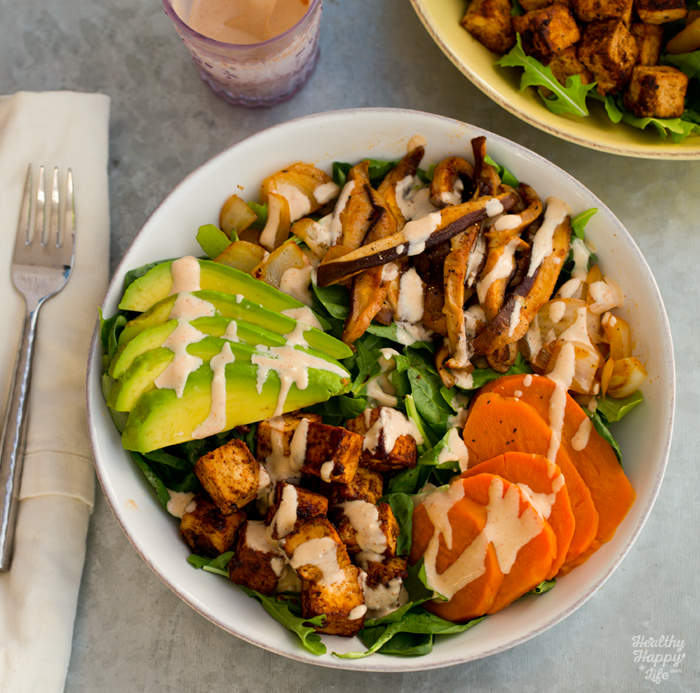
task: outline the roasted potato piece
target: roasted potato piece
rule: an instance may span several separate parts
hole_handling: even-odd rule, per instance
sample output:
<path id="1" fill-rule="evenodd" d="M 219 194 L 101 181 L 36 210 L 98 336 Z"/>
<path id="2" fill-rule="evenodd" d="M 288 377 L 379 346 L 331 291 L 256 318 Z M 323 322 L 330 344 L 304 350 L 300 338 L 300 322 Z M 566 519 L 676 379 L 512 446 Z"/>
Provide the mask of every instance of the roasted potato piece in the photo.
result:
<path id="1" fill-rule="evenodd" d="M 234 513 L 257 497 L 260 484 L 261 473 L 260 466 L 244 442 L 235 438 L 223 446 L 201 457 L 195 464 L 194 471 L 201 484 L 224 515 Z"/>
<path id="2" fill-rule="evenodd" d="M 280 247 L 287 239 L 289 235 L 291 226 L 291 222 L 289 202 L 283 195 L 271 191 L 268 197 L 268 217 L 265 225 L 259 237 L 259 241 L 260 245 L 270 252 Z"/>
<path id="3" fill-rule="evenodd" d="M 260 462 L 264 462 L 266 458 L 274 454 L 287 457 L 291 454 L 290 445 L 295 432 L 302 419 L 306 419 L 310 422 L 321 423 L 321 416 L 317 414 L 299 411 L 294 411 L 262 421 L 258 425 L 256 433 L 256 457 Z"/>
<path id="4" fill-rule="evenodd" d="M 572 0 L 573 11 L 580 20 L 585 23 L 596 21 L 611 19 L 620 19 L 629 27 L 632 12 L 633 0 Z"/>
<path id="5" fill-rule="evenodd" d="M 511 21 L 511 0 L 472 0 L 469 4 L 467 10 L 460 23 L 467 31 L 486 47 L 495 53 L 502 54 L 508 52 L 515 44 L 515 34 Z"/>
<path id="6" fill-rule="evenodd" d="M 644 23 L 657 25 L 683 19 L 687 16 L 688 10 L 685 0 L 634 0 L 634 6 L 640 18 Z"/>
<path id="7" fill-rule="evenodd" d="M 336 531 L 327 518 L 318 516 L 301 523 L 279 543 L 288 557 L 291 565 L 302 580 L 301 604 L 303 618 L 312 618 L 321 614 L 326 614 L 325 625 L 315 628 L 317 632 L 334 635 L 353 636 L 364 626 L 364 598 L 358 570 L 351 562 L 347 552 Z"/>
<path id="8" fill-rule="evenodd" d="M 267 512 L 266 521 L 270 529 L 270 536 L 276 540 L 286 536 L 294 527 L 299 520 L 304 520 L 314 516 L 327 514 L 329 505 L 327 498 L 304 488 L 287 483 L 283 481 L 276 485 L 274 499 Z"/>
<path id="9" fill-rule="evenodd" d="M 641 65 L 657 65 L 661 54 L 664 35 L 664 30 L 662 26 L 650 24 L 638 23 L 633 23 L 630 28 L 630 32 L 635 38 L 639 51 L 637 63 Z"/>
<path id="10" fill-rule="evenodd" d="M 638 117 L 671 118 L 681 117 L 685 109 L 685 100 L 689 79 L 681 70 L 670 66 L 648 66 L 640 65 L 635 67 L 630 81 L 623 97 L 624 106 Z"/>
<path id="11" fill-rule="evenodd" d="M 532 11 L 520 16 L 514 16 L 512 20 L 515 31 L 521 34 L 524 52 L 545 63 L 562 51 L 578 42 L 580 38 L 580 33 L 577 23 L 568 7 L 559 3 L 555 3 L 545 8 Z"/>
<path id="12" fill-rule="evenodd" d="M 322 259 L 328 251 L 330 246 L 330 232 L 325 226 L 318 222 L 307 217 L 295 222 L 291 229 L 291 234 L 296 236 L 302 239 L 317 258 Z"/>
<path id="13" fill-rule="evenodd" d="M 395 556 L 399 531 L 399 526 L 388 503 L 381 503 L 377 505 L 368 503 L 362 500 L 354 500 L 333 507 L 330 512 L 331 519 L 335 523 L 340 537 L 350 555 L 358 555 L 358 561 L 381 561 Z"/>
<path id="14" fill-rule="evenodd" d="M 589 24 L 584 30 L 578 49 L 579 59 L 588 67 L 597 83 L 597 90 L 599 94 L 604 95 L 617 91 L 629 81 L 638 56 L 638 49 L 635 39 L 621 20 L 608 20 Z"/>
<path id="15" fill-rule="evenodd" d="M 257 220 L 257 215 L 253 211 L 238 195 L 234 194 L 229 197 L 224 203 L 221 210 L 219 220 L 219 226 L 231 239 L 232 231 L 237 234 L 248 228 L 251 224 Z"/>
<path id="16" fill-rule="evenodd" d="M 401 412 L 387 407 L 379 407 L 371 410 L 366 410 L 364 414 L 346 422 L 346 428 L 366 437 L 365 438 L 360 465 L 377 472 L 391 472 L 415 467 L 417 459 L 417 447 L 414 428 Z M 397 431 L 409 431 L 398 436 L 393 438 Z M 386 450 L 388 445 L 392 445 L 390 450 Z"/>
<path id="17" fill-rule="evenodd" d="M 291 165 L 267 178 L 263 182 L 261 190 L 261 202 L 268 203 L 270 193 L 276 193 L 284 197 L 288 202 L 291 222 L 295 221 L 314 212 L 338 194 L 338 187 L 326 173 L 310 164 L 299 162 Z"/>
<path id="18" fill-rule="evenodd" d="M 320 423 L 310 422 L 307 433 L 305 460 L 301 469 L 302 474 L 318 477 L 326 482 L 348 483 L 352 480 L 357 469 L 362 451 L 362 437 L 344 428 L 331 426 Z"/>
<path id="19" fill-rule="evenodd" d="M 241 526 L 246 520 L 246 514 L 242 511 L 235 511 L 229 514 L 223 514 L 210 497 L 203 493 L 199 493 L 195 497 L 182 516 L 180 526 L 180 532 L 185 541 L 194 553 L 212 558 L 229 551 L 234 544 Z"/>
<path id="20" fill-rule="evenodd" d="M 309 282 L 312 267 L 309 260 L 294 240 L 290 239 L 271 253 L 253 270 L 252 275 L 272 286 L 283 291 L 286 282 L 291 275 L 287 275 L 287 280 L 285 280 L 285 275 L 288 271 L 307 272 L 309 276 Z M 299 296 L 294 295 L 295 299 L 302 300 Z"/>
<path id="21" fill-rule="evenodd" d="M 244 241 L 239 240 L 230 244 L 214 261 L 250 274 L 258 266 L 262 263 L 267 253 L 264 248 L 259 245 Z"/>
<path id="22" fill-rule="evenodd" d="M 248 520 L 241 529 L 235 553 L 228 565 L 230 579 L 235 583 L 269 596 L 275 591 L 286 562 L 286 556 L 279 547 L 278 542 L 270 537 L 268 529 L 262 521 L 256 521 Z"/>

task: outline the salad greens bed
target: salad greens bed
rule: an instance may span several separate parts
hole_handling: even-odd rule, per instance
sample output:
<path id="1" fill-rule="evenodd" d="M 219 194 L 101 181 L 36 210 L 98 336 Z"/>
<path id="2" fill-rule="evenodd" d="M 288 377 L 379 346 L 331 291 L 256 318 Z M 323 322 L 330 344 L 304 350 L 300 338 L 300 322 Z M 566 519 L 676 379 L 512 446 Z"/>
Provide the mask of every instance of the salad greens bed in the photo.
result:
<path id="1" fill-rule="evenodd" d="M 662 55 L 660 65 L 673 65 L 686 74 L 690 80 L 686 97 L 686 109 L 681 117 L 665 119 L 647 117 L 639 118 L 624 107 L 620 93 L 601 96 L 595 90 L 596 83 L 582 84 L 579 74 L 568 78 L 565 87 L 558 81 L 550 68 L 531 56 L 525 55 L 520 38 L 517 34 L 517 42 L 510 52 L 502 56 L 495 64 L 501 67 L 517 67 L 523 69 L 520 85 L 521 92 L 529 86 L 548 89 L 552 94 L 546 97 L 540 93 L 545 106 L 556 115 L 569 114 L 584 117 L 589 115 L 587 98 L 603 102 L 608 117 L 615 124 L 622 122 L 632 127 L 644 129 L 651 125 L 663 139 L 669 136 L 677 144 L 690 135 L 700 135 L 700 51 L 676 55 Z M 684 20 L 665 25 L 667 39 L 684 28 Z M 694 0 L 687 3 L 689 9 L 700 9 L 700 1 Z M 518 2 L 514 0 L 513 14 L 520 15 L 523 11 Z"/>
<path id="2" fill-rule="evenodd" d="M 401 529 L 396 554 L 406 556 L 411 548 L 413 497 L 428 483 L 441 487 L 460 471 L 458 461 L 439 463 L 440 453 L 445 448 L 456 417 L 467 406 L 472 392 L 503 375 L 489 367 L 473 371 L 473 388 L 468 391 L 457 388 L 450 390 L 443 385 L 433 361 L 436 343 L 427 341 L 405 346 L 399 343 L 395 324 L 388 326 L 372 324 L 361 338 L 355 342 L 356 353 L 342 362 L 352 375 L 348 392 L 306 409 L 322 416 L 324 423 L 336 426 L 363 413 L 368 406 L 367 382 L 380 374 L 381 349 L 396 349 L 396 369 L 387 376 L 396 389 L 397 408 L 413 420 L 424 439 L 415 468 L 400 472 L 390 479 L 380 500 L 390 505 Z M 376 652 L 401 656 L 416 656 L 431 653 L 436 636 L 459 633 L 483 621 L 482 617 L 460 625 L 444 620 L 426 611 L 421 605 L 428 600 L 441 597 L 427 587 L 424 567 L 422 561 L 409 569 L 409 577 L 404 583 L 410 600 L 399 609 L 380 618 L 367 620 L 359 635 L 367 651 L 335 655 L 342 658 L 357 659 Z M 131 452 L 134 461 L 154 489 L 159 501 L 166 509 L 170 496 L 168 489 L 179 492 L 200 492 L 202 488 L 193 470 L 197 459 L 234 438 L 243 440 L 255 456 L 257 423 L 199 440 L 194 440 L 144 454 Z M 327 649 L 312 626 L 322 624 L 324 616 L 302 619 L 298 595 L 290 594 L 269 597 L 237 585 L 249 596 L 259 601 L 268 614 L 297 636 L 308 651 L 317 655 L 325 654 Z M 349 292 L 339 284 L 322 289 L 314 285 L 312 309 L 326 330 L 340 338 L 349 309 Z M 611 444 L 620 459 L 620 448 L 608 430 L 608 424 L 618 421 L 643 399 L 640 391 L 624 400 L 599 397 L 596 412 L 584 410 L 591 418 L 597 431 Z M 118 338 L 128 320 L 136 315 L 121 311 L 109 319 L 101 318 L 101 340 L 107 365 L 116 352 Z M 212 560 L 195 554 L 187 558 L 192 567 L 229 578 L 227 566 L 234 552 L 228 552 Z M 201 227 L 197 237 L 205 252 L 216 253 L 216 226 Z M 376 186 L 398 162 L 370 160 L 370 176 Z M 572 219 L 572 231 L 582 239 L 586 224 L 597 210 L 589 209 Z M 342 187 L 351 164 L 335 162 L 333 166 L 334 181 Z M 124 289 L 158 263 L 152 263 L 126 273 Z M 524 358 L 519 356 L 506 375 L 533 372 Z M 505 183 L 517 187 L 518 179 L 487 156 Z M 569 278 L 574 259 L 571 254 L 561 273 L 560 284 Z M 555 579 L 540 584 L 530 593 L 543 594 L 554 587 Z M 267 217 L 266 205 L 249 204 L 259 216 L 258 225 Z M 126 416 L 110 410 L 116 426 L 122 432 Z M 431 180 L 433 167 L 419 174 L 424 183 Z M 591 264 L 598 262 L 593 254 Z"/>

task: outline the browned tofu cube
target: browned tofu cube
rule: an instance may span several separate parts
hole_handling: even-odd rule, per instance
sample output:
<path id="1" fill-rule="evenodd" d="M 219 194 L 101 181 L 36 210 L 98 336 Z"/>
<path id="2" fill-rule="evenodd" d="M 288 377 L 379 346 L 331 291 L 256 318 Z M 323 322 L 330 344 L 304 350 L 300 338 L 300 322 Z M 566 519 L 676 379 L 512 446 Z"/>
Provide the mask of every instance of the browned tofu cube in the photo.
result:
<path id="1" fill-rule="evenodd" d="M 180 533 L 186 542 L 195 554 L 213 558 L 230 550 L 235 543 L 239 529 L 246 520 L 246 514 L 242 511 L 237 511 L 230 514 L 223 514 L 216 505 L 206 494 L 201 493 L 196 495 L 191 503 L 182 515 L 180 526 Z"/>
<path id="2" fill-rule="evenodd" d="M 557 54 L 548 64 L 557 80 L 565 86 L 568 78 L 572 76 L 579 75 L 583 84 L 588 84 L 593 81 L 592 74 L 584 64 L 579 59 L 577 53 L 576 46 L 572 46 Z"/>
<path id="3" fill-rule="evenodd" d="M 267 526 L 261 521 L 248 521 L 242 527 L 239 536 L 235 553 L 228 565 L 230 579 L 235 583 L 269 596 L 275 591 L 286 562 L 286 557 L 275 540 L 270 537 Z"/>
<path id="4" fill-rule="evenodd" d="M 413 468 L 417 461 L 417 446 L 415 438 L 411 434 L 412 428 L 407 418 L 399 411 L 386 407 L 380 407 L 370 410 L 366 410 L 364 414 L 347 422 L 346 427 L 350 430 L 365 436 L 361 461 L 360 465 L 377 472 L 393 472 Z"/>
<path id="5" fill-rule="evenodd" d="M 395 557 L 381 563 L 373 562 L 368 563 L 364 569 L 366 573 L 364 592 L 365 602 L 370 616 L 375 618 L 390 612 L 403 604 L 401 592 L 403 581 L 408 577 L 407 562 L 405 558 Z"/>
<path id="6" fill-rule="evenodd" d="M 321 417 L 316 414 L 294 411 L 262 421 L 258 425 L 256 433 L 256 456 L 259 462 L 263 462 L 275 452 L 279 456 L 289 457 L 291 440 L 300 422 L 304 418 L 312 422 L 321 422 Z"/>
<path id="7" fill-rule="evenodd" d="M 662 26 L 642 23 L 633 23 L 629 29 L 636 41 L 639 53 L 636 64 L 649 66 L 658 64 L 662 48 L 664 36 L 664 30 Z"/>
<path id="8" fill-rule="evenodd" d="M 580 21 L 587 23 L 610 19 L 620 19 L 629 27 L 632 13 L 633 0 L 573 0 L 573 11 Z"/>
<path id="9" fill-rule="evenodd" d="M 383 478 L 381 474 L 364 467 L 359 467 L 350 483 L 346 484 L 332 483 L 327 485 L 326 495 L 330 505 L 336 505 L 348 501 L 363 500 L 372 504 L 376 504 L 383 494 Z"/>
<path id="10" fill-rule="evenodd" d="M 358 467 L 362 451 L 363 440 L 361 436 L 344 428 L 331 426 L 320 423 L 311 422 L 307 428 L 305 460 L 301 469 L 302 474 L 317 477 L 327 482 L 349 483 L 353 478 Z"/>
<path id="11" fill-rule="evenodd" d="M 520 0 L 520 5 L 525 12 L 542 9 L 554 4 L 555 1 L 567 6 L 571 7 L 573 0 Z"/>
<path id="12" fill-rule="evenodd" d="M 290 532 L 299 520 L 304 520 L 317 515 L 326 515 L 328 511 L 328 498 L 303 488 L 284 482 L 279 482 L 275 489 L 274 501 L 268 510 L 266 520 L 270 528 L 270 533 L 273 539 L 280 539 Z"/>
<path id="13" fill-rule="evenodd" d="M 511 21 L 511 10 L 512 6 L 510 0 L 471 0 L 466 12 L 461 21 L 461 25 L 475 38 L 487 48 L 495 53 L 502 54 L 508 52 L 515 44 L 515 35 Z"/>
<path id="14" fill-rule="evenodd" d="M 235 512 L 257 498 L 261 480 L 261 468 L 243 441 L 233 439 L 223 446 L 201 457 L 195 465 L 194 470 L 202 485 L 222 512 L 226 514 Z M 263 478 L 267 480 L 266 473 Z"/>
<path id="15" fill-rule="evenodd" d="M 638 117 L 673 118 L 682 116 L 685 106 L 685 98 L 689 79 L 682 71 L 670 66 L 640 66 L 634 68 L 633 75 L 623 98 L 624 105 Z"/>
<path id="16" fill-rule="evenodd" d="M 588 67 L 597 83 L 597 90 L 599 94 L 604 95 L 617 91 L 629 81 L 638 55 L 638 49 L 635 39 L 621 20 L 608 20 L 589 24 L 584 30 L 578 50 L 578 58 Z"/>
<path id="17" fill-rule="evenodd" d="M 302 580 L 301 602 L 303 618 L 312 618 L 321 614 L 326 614 L 325 625 L 315 628 L 317 632 L 334 635 L 355 636 L 364 624 L 365 605 L 359 570 L 351 562 L 347 552 L 332 524 L 325 517 L 317 516 L 299 524 L 296 528 L 280 541 L 280 545 L 287 555 L 291 565 Z"/>
<path id="18" fill-rule="evenodd" d="M 658 25 L 685 18 L 688 12 L 685 0 L 634 0 L 634 6 L 642 22 L 649 24 L 653 24 Z"/>
<path id="19" fill-rule="evenodd" d="M 521 35 L 524 52 L 545 63 L 558 53 L 575 44 L 580 38 L 580 32 L 577 24 L 569 8 L 559 2 L 542 9 L 529 12 L 521 16 L 516 16 L 512 18 L 514 30 Z"/>
<path id="20" fill-rule="evenodd" d="M 399 532 L 399 527 L 390 506 L 386 503 L 376 505 L 360 500 L 346 502 L 331 509 L 331 517 L 335 523 L 340 537 L 350 555 L 355 555 L 362 566 L 369 561 L 381 561 L 396 555 L 396 549 Z"/>

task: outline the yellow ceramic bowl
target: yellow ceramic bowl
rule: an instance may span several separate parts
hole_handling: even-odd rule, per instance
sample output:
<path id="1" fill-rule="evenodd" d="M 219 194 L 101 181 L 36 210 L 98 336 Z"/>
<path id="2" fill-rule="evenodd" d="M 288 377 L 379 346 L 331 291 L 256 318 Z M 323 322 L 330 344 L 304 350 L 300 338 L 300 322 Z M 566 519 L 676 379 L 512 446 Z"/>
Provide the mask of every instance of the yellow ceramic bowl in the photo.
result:
<path id="1" fill-rule="evenodd" d="M 691 136 L 676 145 L 670 138 L 664 140 L 650 127 L 643 131 L 620 123 L 615 125 L 607 118 L 602 103 L 590 103 L 591 115 L 585 118 L 555 115 L 544 106 L 533 88 L 520 92 L 519 87 L 521 70 L 513 68 L 501 68 L 493 66 L 498 56 L 487 49 L 472 37 L 459 23 L 468 3 L 463 0 L 410 0 L 429 33 L 442 50 L 461 72 L 483 92 L 501 106 L 526 122 L 552 135 L 589 148 L 625 156 L 654 159 L 700 159 L 700 136 Z"/>

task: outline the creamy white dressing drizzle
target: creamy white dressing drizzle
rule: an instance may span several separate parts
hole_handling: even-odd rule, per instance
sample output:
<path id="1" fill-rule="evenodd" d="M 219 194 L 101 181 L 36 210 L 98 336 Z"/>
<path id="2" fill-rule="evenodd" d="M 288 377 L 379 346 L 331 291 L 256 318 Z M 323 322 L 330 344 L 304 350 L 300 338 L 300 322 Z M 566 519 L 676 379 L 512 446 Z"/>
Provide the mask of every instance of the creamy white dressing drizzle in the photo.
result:
<path id="1" fill-rule="evenodd" d="M 566 203 L 556 197 L 551 197 L 546 200 L 546 208 L 543 223 L 536 233 L 532 246 L 530 262 L 528 268 L 527 277 L 532 277 L 540 266 L 546 257 L 552 254 L 553 250 L 553 240 L 554 234 L 557 228 L 571 213 L 571 209 Z"/>
<path id="2" fill-rule="evenodd" d="M 381 525 L 378 506 L 362 500 L 354 500 L 343 503 L 338 506 L 348 519 L 355 533 L 355 539 L 362 552 L 371 552 L 381 556 L 387 550 L 387 539 Z"/>
<path id="3" fill-rule="evenodd" d="M 378 618 L 394 611 L 407 602 L 408 596 L 406 590 L 402 589 L 402 580 L 398 576 L 390 580 L 386 585 L 380 584 L 373 588 L 365 584 L 363 588 L 365 605 L 368 611 L 368 615 L 374 618 Z"/>
<path id="4" fill-rule="evenodd" d="M 170 497 L 166 507 L 169 513 L 174 516 L 181 519 L 185 513 L 191 513 L 195 511 L 197 506 L 196 501 L 193 500 L 195 495 L 194 493 L 188 492 L 178 492 L 170 489 L 166 489 Z"/>
<path id="5" fill-rule="evenodd" d="M 498 232 L 509 230 L 513 230 L 519 227 L 522 223 L 522 219 L 519 215 L 513 214 L 503 214 L 497 218 L 493 225 L 494 230 Z"/>
<path id="6" fill-rule="evenodd" d="M 312 265 L 309 263 L 301 268 L 289 268 L 283 272 L 280 281 L 279 290 L 304 304 L 308 306 L 312 305 L 313 299 L 310 286 L 311 280 Z"/>
<path id="7" fill-rule="evenodd" d="M 285 455 L 284 444 L 284 420 L 280 417 L 273 417 L 267 420 L 271 428 L 271 452 L 265 459 L 265 468 L 270 478 L 270 486 L 274 487 L 278 482 L 284 480 L 288 481 L 300 478 L 300 471 L 305 461 L 308 428 L 309 424 L 308 419 L 301 419 L 292 437 L 289 448 L 289 455 Z"/>
<path id="8" fill-rule="evenodd" d="M 559 339 L 563 341 L 576 342 L 587 345 L 593 349 L 588 330 L 588 319 L 586 306 L 581 306 L 576 309 L 576 317 L 573 323 L 563 332 L 559 335 Z"/>
<path id="9" fill-rule="evenodd" d="M 284 197 L 287 201 L 289 206 L 290 220 L 293 222 L 309 214 L 311 210 L 311 203 L 306 194 L 293 185 L 283 181 L 275 182 L 274 192 Z"/>
<path id="10" fill-rule="evenodd" d="M 485 207 L 485 211 L 488 217 L 494 217 L 503 213 L 504 209 L 501 201 L 496 198 L 492 198 L 487 201 Z"/>
<path id="11" fill-rule="evenodd" d="M 276 532 L 278 538 L 282 538 L 291 532 L 293 529 L 298 517 L 298 496 L 296 487 L 291 484 L 286 484 L 283 488 L 280 503 L 270 525 L 269 530 L 271 537 Z"/>
<path id="12" fill-rule="evenodd" d="M 173 295 L 183 292 L 191 292 L 201 290 L 200 279 L 201 270 L 198 260 L 192 256 L 186 256 L 171 262 L 172 285 L 168 296 Z"/>
<path id="13" fill-rule="evenodd" d="M 322 206 L 326 204 L 339 195 L 340 189 L 333 181 L 329 181 L 329 182 L 319 185 L 313 190 L 313 195 L 317 203 Z"/>
<path id="14" fill-rule="evenodd" d="M 607 280 L 599 280 L 588 285 L 588 294 L 593 302 L 588 306 L 588 310 L 593 314 L 598 315 L 618 307 L 618 298 L 616 290 L 608 284 Z"/>
<path id="15" fill-rule="evenodd" d="M 465 284 L 467 288 L 473 287 L 478 277 L 479 271 L 483 262 L 486 253 L 487 245 L 485 235 L 481 229 L 470 251 L 467 262 L 467 269 L 465 277 Z"/>
<path id="16" fill-rule="evenodd" d="M 438 464 L 454 461 L 458 461 L 460 466 L 460 471 L 465 471 L 468 467 L 469 454 L 467 448 L 456 427 L 450 429 L 448 433 L 448 438 L 446 446 L 441 450 L 438 456 Z"/>
<path id="17" fill-rule="evenodd" d="M 235 362 L 235 357 L 231 350 L 230 342 L 226 342 L 220 353 L 212 358 L 210 363 L 213 373 L 211 388 L 211 408 L 208 416 L 192 433 L 193 439 L 201 439 L 222 432 L 226 426 L 226 412 L 227 394 L 225 368 L 229 364 Z"/>
<path id="18" fill-rule="evenodd" d="M 509 324 L 509 329 L 508 336 L 512 337 L 515 331 L 520 323 L 520 315 L 523 304 L 523 297 L 517 295 L 514 302 L 513 310 L 510 317 Z"/>
<path id="19" fill-rule="evenodd" d="M 429 341 L 434 333 L 430 330 L 426 328 L 421 324 L 414 324 L 406 322 L 396 322 L 397 332 L 396 341 L 405 346 L 409 346 L 418 341 Z"/>
<path id="20" fill-rule="evenodd" d="M 280 314 L 290 317 L 300 323 L 318 329 L 323 329 L 321 324 L 312 310 L 307 306 L 297 308 L 293 308 L 282 310 Z"/>
<path id="21" fill-rule="evenodd" d="M 547 458 L 550 463 L 549 473 L 550 479 L 554 472 L 554 466 L 560 445 L 567 401 L 567 392 L 571 386 L 575 373 L 575 346 L 570 342 L 564 342 L 561 348 L 554 369 L 546 376 L 556 384 L 552 392 L 549 404 L 549 426 L 551 430 L 551 435 Z"/>
<path id="22" fill-rule="evenodd" d="M 415 268 L 412 267 L 402 274 L 399 285 L 399 295 L 397 309 L 397 320 L 400 322 L 417 323 L 421 320 L 424 310 L 424 300 L 423 283 Z"/>
<path id="23" fill-rule="evenodd" d="M 337 558 L 338 545 L 330 536 L 312 539 L 303 543 L 296 548 L 289 562 L 295 570 L 307 565 L 312 565 L 318 568 L 322 574 L 320 581 L 323 585 L 330 586 L 341 583 L 345 580 L 345 572 L 340 568 Z"/>
<path id="24" fill-rule="evenodd" d="M 280 221 L 282 202 L 278 197 L 271 195 L 268 202 L 268 215 L 266 223 L 259 237 L 259 243 L 268 250 L 274 250 Z"/>
<path id="25" fill-rule="evenodd" d="M 235 320 L 231 320 L 227 326 L 222 338 L 232 342 L 239 342 L 237 331 L 238 325 Z"/>
<path id="26" fill-rule="evenodd" d="M 328 229 L 330 240 L 330 245 L 335 245 L 342 233 L 342 223 L 340 217 L 346 206 L 355 187 L 355 181 L 351 180 L 346 182 L 340 194 L 338 201 L 328 224 Z"/>
<path id="27" fill-rule="evenodd" d="M 381 280 L 383 283 L 392 281 L 398 276 L 398 272 L 399 268 L 395 263 L 387 263 L 383 266 L 382 271 Z"/>
<path id="28" fill-rule="evenodd" d="M 366 614 L 367 610 L 367 606 L 365 604 L 361 604 L 353 607 L 346 618 L 350 621 L 356 620 L 362 618 Z"/>
<path id="29" fill-rule="evenodd" d="M 477 294 L 481 305 L 485 302 L 486 296 L 493 283 L 498 280 L 507 279 L 511 274 L 515 266 L 514 254 L 520 243 L 520 239 L 514 238 L 509 241 L 495 264 L 491 269 L 477 284 Z"/>
<path id="30" fill-rule="evenodd" d="M 516 484 L 531 503 L 535 509 L 543 518 L 547 519 L 550 517 L 552 508 L 556 501 L 557 494 L 564 485 L 564 478 L 561 473 L 551 480 L 552 490 L 550 494 L 534 492 L 527 484 L 521 483 Z"/>
<path id="31" fill-rule="evenodd" d="M 433 212 L 418 219 L 407 222 L 401 231 L 408 242 L 408 256 L 413 256 L 422 253 L 425 249 L 425 244 L 428 238 L 439 228 L 442 218 L 440 212 Z"/>
<path id="32" fill-rule="evenodd" d="M 592 428 L 592 420 L 586 416 L 582 421 L 575 435 L 571 440 L 571 445 L 574 450 L 579 451 L 583 450 L 587 446 Z"/>
<path id="33" fill-rule="evenodd" d="M 566 303 L 563 301 L 555 301 L 550 304 L 549 309 L 549 317 L 552 323 L 556 324 L 560 322 L 565 313 L 566 307 Z"/>
<path id="34" fill-rule="evenodd" d="M 324 481 L 328 483 L 331 481 L 332 474 L 335 466 L 335 462 L 333 460 L 329 460 L 321 465 L 320 472 L 320 478 Z"/>
<path id="35" fill-rule="evenodd" d="M 387 407 L 381 407 L 376 421 L 369 429 L 365 435 L 363 445 L 363 450 L 367 450 L 371 453 L 376 453 L 381 439 L 385 452 L 391 453 L 398 438 L 404 435 L 412 436 L 418 445 L 423 444 L 423 439 L 413 421 L 398 410 Z M 365 416 L 366 426 L 369 419 L 368 411 L 371 415 L 371 409 L 365 409 Z"/>

